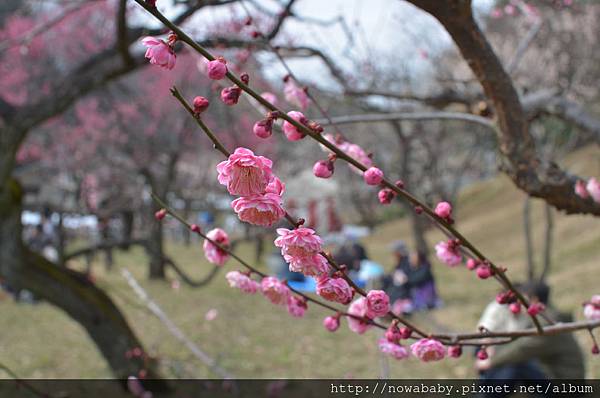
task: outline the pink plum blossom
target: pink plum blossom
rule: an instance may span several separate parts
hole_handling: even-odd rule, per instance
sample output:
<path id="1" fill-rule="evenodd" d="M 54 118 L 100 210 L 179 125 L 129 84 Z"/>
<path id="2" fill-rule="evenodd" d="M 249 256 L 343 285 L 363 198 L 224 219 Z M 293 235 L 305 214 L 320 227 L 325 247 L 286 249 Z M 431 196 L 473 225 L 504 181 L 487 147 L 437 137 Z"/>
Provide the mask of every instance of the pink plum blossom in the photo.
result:
<path id="1" fill-rule="evenodd" d="M 585 318 L 591 321 L 595 321 L 600 320 L 600 295 L 594 295 L 589 302 L 585 303 L 584 308 L 584 314 Z"/>
<path id="2" fill-rule="evenodd" d="M 288 79 L 284 86 L 284 94 L 286 101 L 293 105 L 298 107 L 303 111 L 307 109 L 310 102 L 309 98 L 305 90 L 297 85 L 292 79 Z"/>
<path id="3" fill-rule="evenodd" d="M 476 271 L 476 275 L 481 279 L 486 279 L 492 276 L 493 275 L 493 271 L 491 267 L 490 266 L 485 264 L 482 264 L 477 267 Z"/>
<path id="4" fill-rule="evenodd" d="M 446 264 L 450 266 L 456 266 L 462 261 L 462 257 L 458 249 L 459 246 L 456 244 L 454 240 L 449 240 L 440 242 L 435 246 L 436 254 L 439 260 Z"/>
<path id="5" fill-rule="evenodd" d="M 324 274 L 317 282 L 316 289 L 316 293 L 320 296 L 329 301 L 337 302 L 343 304 L 348 304 L 352 299 L 354 295 L 354 291 L 345 279 L 338 277 L 330 277 Z"/>
<path id="6" fill-rule="evenodd" d="M 240 147 L 236 149 L 234 153 L 229 156 L 228 160 L 222 162 L 217 165 L 218 176 L 218 180 L 222 185 L 226 185 L 230 194 L 244 196 L 259 194 L 263 194 L 273 178 L 272 169 L 272 161 L 262 156 L 257 156 L 249 149 Z"/>
<path id="7" fill-rule="evenodd" d="M 207 239 L 205 239 L 203 244 L 204 254 L 208 261 L 216 265 L 221 266 L 229 259 L 229 254 Z M 220 244 L 221 246 L 228 247 L 229 243 L 229 238 L 226 232 L 219 228 L 215 228 L 206 234 L 207 238 L 215 242 Z"/>
<path id="8" fill-rule="evenodd" d="M 206 71 L 209 78 L 213 80 L 220 80 L 225 77 L 228 70 L 226 65 L 226 61 L 222 58 L 219 58 L 208 62 L 206 66 Z"/>
<path id="9" fill-rule="evenodd" d="M 247 275 L 241 272 L 237 271 L 231 271 L 226 274 L 226 278 L 230 286 L 230 287 L 237 288 L 248 294 L 253 294 L 260 290 L 260 284 L 251 278 Z"/>
<path id="10" fill-rule="evenodd" d="M 284 257 L 289 264 L 289 270 L 292 272 L 299 272 L 307 276 L 312 276 L 319 277 L 326 273 L 329 268 L 327 260 L 320 254 L 317 253 L 309 257 L 295 257 L 287 255 Z"/>
<path id="11" fill-rule="evenodd" d="M 378 342 L 378 346 L 380 351 L 385 354 L 392 356 L 394 358 L 399 360 L 407 358 L 409 355 L 409 351 L 403 346 L 399 344 L 392 342 L 385 338 L 381 338 Z"/>
<path id="12" fill-rule="evenodd" d="M 289 295 L 287 303 L 287 309 L 289 314 L 295 317 L 303 317 L 307 309 L 307 304 L 305 299 L 294 295 Z"/>
<path id="13" fill-rule="evenodd" d="M 287 285 L 275 277 L 268 276 L 270 277 L 264 277 L 261 282 L 261 287 L 263 295 L 269 299 L 273 304 L 280 305 L 287 305 L 288 299 L 291 293 Z"/>
<path id="14" fill-rule="evenodd" d="M 527 313 L 532 316 L 536 316 L 537 315 L 545 310 L 545 306 L 543 303 L 539 302 L 533 302 L 532 304 L 531 302 L 527 310 Z"/>
<path id="15" fill-rule="evenodd" d="M 329 316 L 325 318 L 324 317 L 323 323 L 324 327 L 329 331 L 331 332 L 335 332 L 339 327 L 340 326 L 339 317 L 335 316 Z"/>
<path id="16" fill-rule="evenodd" d="M 370 290 L 366 296 L 367 300 L 367 305 L 368 311 L 367 313 L 370 318 L 381 317 L 386 315 L 390 310 L 390 300 L 388 295 L 384 291 L 380 290 Z"/>
<path id="17" fill-rule="evenodd" d="M 444 358 L 446 354 L 446 350 L 442 343 L 434 339 L 425 338 L 427 339 L 421 339 L 411 345 L 411 350 L 414 355 L 424 362 L 436 361 L 440 360 Z"/>
<path id="18" fill-rule="evenodd" d="M 316 177 L 321 178 L 328 178 L 332 176 L 334 171 L 334 165 L 332 161 L 328 160 L 319 160 L 314 164 L 313 169 L 313 173 Z"/>
<path id="19" fill-rule="evenodd" d="M 284 134 L 288 140 L 293 141 L 297 141 L 303 139 L 305 136 L 305 134 L 299 130 L 293 125 L 287 121 L 284 120 L 282 129 L 283 129 Z M 291 111 L 286 114 L 294 120 L 299 123 L 305 125 L 308 123 L 308 119 L 300 112 L 296 111 Z"/>
<path id="20" fill-rule="evenodd" d="M 175 66 L 176 59 L 176 55 L 170 45 L 163 40 L 148 36 L 142 39 L 142 44 L 147 47 L 145 57 L 149 59 L 151 64 L 160 66 L 170 70 Z"/>
<path id="21" fill-rule="evenodd" d="M 595 178 L 590 178 L 587 183 L 586 187 L 588 192 L 591 196 L 595 202 L 600 203 L 600 182 Z"/>
<path id="22" fill-rule="evenodd" d="M 371 167 L 365 171 L 363 175 L 364 181 L 369 185 L 377 185 L 381 183 L 383 179 L 383 173 L 379 168 L 375 167 Z"/>
<path id="23" fill-rule="evenodd" d="M 347 319 L 350 330 L 354 332 L 359 334 L 363 334 L 369 329 L 374 326 L 368 322 L 367 313 L 367 306 L 365 297 L 361 297 L 351 303 L 348 309 L 348 313 L 354 316 L 347 316 Z"/>
<path id="24" fill-rule="evenodd" d="M 266 193 L 261 195 L 253 195 L 240 197 L 232 201 L 231 205 L 241 221 L 246 222 L 250 224 L 268 227 L 272 226 L 285 216 L 285 211 L 282 207 L 282 200 L 280 195 L 270 193 Z"/>
<path id="25" fill-rule="evenodd" d="M 313 229 L 305 227 L 301 227 L 291 230 L 283 228 L 276 229 L 279 236 L 274 242 L 275 246 L 281 248 L 282 255 L 299 258 L 306 257 L 310 257 L 321 251 L 322 243 L 321 237 L 317 235 Z"/>

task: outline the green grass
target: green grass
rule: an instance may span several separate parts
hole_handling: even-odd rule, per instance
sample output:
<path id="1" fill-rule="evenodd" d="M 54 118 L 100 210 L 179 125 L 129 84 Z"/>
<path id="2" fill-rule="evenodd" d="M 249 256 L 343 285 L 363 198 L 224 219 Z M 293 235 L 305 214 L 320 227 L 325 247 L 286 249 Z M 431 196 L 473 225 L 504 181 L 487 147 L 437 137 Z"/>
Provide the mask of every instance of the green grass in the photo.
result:
<path id="1" fill-rule="evenodd" d="M 147 259 L 142 251 L 134 250 L 129 253 L 118 253 L 115 258 L 116 267 L 127 267 L 162 307 L 196 344 L 218 360 L 221 365 L 239 377 L 258 378 L 300 378 L 333 377 L 373 378 L 380 376 L 380 357 L 375 343 L 382 332 L 373 330 L 362 336 L 350 332 L 344 322 L 338 333 L 328 333 L 321 324 L 325 311 L 311 305 L 305 319 L 292 319 L 283 308 L 276 308 L 259 295 L 249 296 L 228 287 L 223 277 L 226 270 L 238 268 L 232 260 L 209 286 L 197 289 L 182 286 L 176 291 L 167 283 L 147 281 Z M 110 370 L 83 330 L 60 311 L 49 305 L 17 305 L 9 298 L 0 299 L 2 323 L 0 360 L 24 377 L 49 378 L 102 378 L 111 376 Z M 462 195 L 457 216 L 459 229 L 497 263 L 508 267 L 510 276 L 516 280 L 524 278 L 525 262 L 521 215 L 524 196 L 503 175 L 495 179 L 469 187 Z M 560 309 L 571 311 L 581 320 L 580 303 L 599 291 L 597 274 L 600 260 L 600 224 L 598 218 L 557 214 L 555 220 L 555 244 L 550 282 L 554 290 L 554 301 Z M 126 315 L 133 328 L 150 352 L 160 357 L 163 373 L 171 377 L 208 377 L 212 375 L 165 328 L 157 319 L 143 309 L 117 269 L 108 274 L 99 262 L 95 267 L 97 282 L 106 289 Z M 436 262 L 434 270 L 445 306 L 428 314 L 416 316 L 415 320 L 422 328 L 472 331 L 483 308 L 494 296 L 499 286 L 493 281 L 481 281 L 464 268 L 451 269 Z M 458 378 L 475 376 L 471 356 L 465 355 L 460 359 L 425 365 L 414 359 L 390 362 L 390 377 L 401 378 L 447 377 Z M 381 226 L 365 243 L 373 259 L 391 269 L 393 265 L 388 249 L 389 242 L 399 238 L 411 242 L 407 221 L 397 220 Z M 198 243 L 188 248 L 169 244 L 168 251 L 188 272 L 198 278 L 210 270 Z M 579 153 L 571 162 L 573 171 L 599 175 L 598 154 L 590 150 Z M 540 201 L 534 201 L 532 210 L 533 230 L 538 245 L 543 233 L 543 211 Z M 588 377 L 600 377 L 600 361 L 586 354 Z M 243 244 L 238 251 L 245 258 L 253 258 L 252 247 Z M 206 321 L 203 315 L 213 307 L 220 313 L 214 321 Z M 589 352 L 590 338 L 584 333 L 578 333 L 584 351 Z M 433 244 L 440 239 L 440 235 L 433 230 L 428 241 Z"/>

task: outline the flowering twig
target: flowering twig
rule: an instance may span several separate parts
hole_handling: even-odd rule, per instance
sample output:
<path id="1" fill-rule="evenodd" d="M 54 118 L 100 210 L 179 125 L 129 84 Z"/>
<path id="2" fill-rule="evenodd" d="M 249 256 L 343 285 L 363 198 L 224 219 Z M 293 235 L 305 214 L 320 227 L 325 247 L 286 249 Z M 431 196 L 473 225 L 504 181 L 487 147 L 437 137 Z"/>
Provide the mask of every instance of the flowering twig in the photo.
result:
<path id="1" fill-rule="evenodd" d="M 239 263 L 253 273 L 263 278 L 267 277 L 268 275 L 262 272 L 247 262 L 227 247 L 212 239 L 199 230 L 194 230 L 198 235 L 228 254 Z M 302 297 L 306 300 L 327 309 L 345 316 L 354 318 L 358 320 L 365 321 L 381 329 L 385 329 L 387 327 L 372 320 L 367 320 L 349 313 L 341 311 L 337 308 L 313 298 L 293 288 L 286 283 L 289 289 L 296 294 Z M 164 201 L 155 194 L 153 192 L 151 195 L 154 201 L 179 222 L 183 224 L 191 230 L 192 226 L 184 218 L 168 207 Z"/>
<path id="2" fill-rule="evenodd" d="M 505 269 L 498 267 L 488 259 L 465 237 L 446 220 L 436 215 L 434 210 L 407 191 L 399 187 L 392 181 L 384 177 L 380 184 L 393 191 L 416 207 L 421 208 L 424 213 L 454 236 L 462 246 L 467 248 L 481 261 L 488 265 L 504 287 L 513 292 L 517 300 L 528 310 L 529 302 L 514 286 L 505 273 Z M 299 131 L 317 141 L 335 154 L 338 159 L 342 159 L 362 171 L 367 171 L 366 166 L 341 150 L 318 133 L 292 118 L 264 98 L 231 72 L 227 71 L 225 75 L 229 80 L 269 110 L 278 112 L 279 116 L 293 126 Z M 150 6 L 142 0 L 134 0 L 140 5 L 175 33 L 178 39 L 186 43 L 201 55 L 211 61 L 216 59 L 213 55 L 174 24 L 155 8 Z M 543 334 L 543 329 L 536 315 L 529 314 L 539 334 Z"/>

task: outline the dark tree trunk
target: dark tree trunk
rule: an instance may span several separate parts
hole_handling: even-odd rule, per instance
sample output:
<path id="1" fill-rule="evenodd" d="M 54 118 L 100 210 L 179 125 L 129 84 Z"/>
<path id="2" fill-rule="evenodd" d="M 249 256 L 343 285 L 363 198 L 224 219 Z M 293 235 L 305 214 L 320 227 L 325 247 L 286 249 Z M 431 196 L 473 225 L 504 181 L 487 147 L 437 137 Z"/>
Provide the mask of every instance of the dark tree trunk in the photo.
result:
<path id="1" fill-rule="evenodd" d="M 120 248 L 123 250 L 127 251 L 131 248 L 129 242 L 132 240 L 134 227 L 134 223 L 135 219 L 133 210 L 124 210 L 121 215 L 123 226 L 123 232 L 122 241 L 125 242 Z"/>
<path id="2" fill-rule="evenodd" d="M 118 308 L 104 292 L 88 280 L 84 274 L 54 264 L 27 249 L 21 239 L 21 207 L 22 189 L 16 180 L 10 179 L 0 188 L 0 273 L 13 288 L 29 290 L 37 296 L 60 308 L 81 325 L 87 332 L 109 364 L 117 378 L 126 378 L 131 375 L 137 375 L 142 368 L 148 372 L 149 377 L 159 377 L 154 361 L 144 361 L 139 358 L 126 358 L 125 351 L 142 346 Z"/>
<path id="3" fill-rule="evenodd" d="M 165 258 L 163 249 L 163 225 L 161 221 L 151 219 L 149 227 L 150 227 L 150 232 L 147 246 L 146 247 L 150 261 L 149 268 L 149 279 L 165 279 L 165 266 L 164 262 Z M 152 206 L 152 214 L 161 209 L 153 201 Z"/>

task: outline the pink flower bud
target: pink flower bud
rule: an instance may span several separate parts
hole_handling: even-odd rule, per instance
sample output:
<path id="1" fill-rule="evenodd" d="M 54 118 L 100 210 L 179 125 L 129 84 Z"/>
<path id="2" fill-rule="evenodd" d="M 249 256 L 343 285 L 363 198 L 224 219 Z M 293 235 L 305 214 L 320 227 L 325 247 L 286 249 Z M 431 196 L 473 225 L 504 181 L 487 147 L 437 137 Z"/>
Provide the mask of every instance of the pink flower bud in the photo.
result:
<path id="1" fill-rule="evenodd" d="M 597 355 L 600 354 L 600 350 L 597 344 L 594 344 L 591 350 L 591 352 L 593 355 Z"/>
<path id="2" fill-rule="evenodd" d="M 480 261 L 475 259 L 469 258 L 466 263 L 466 265 L 467 269 L 472 270 L 476 269 L 480 263 Z"/>
<path id="3" fill-rule="evenodd" d="M 207 69 L 206 67 L 208 77 L 213 80 L 220 80 L 225 77 L 228 70 L 226 65 L 226 61 L 222 58 L 218 58 L 207 63 Z"/>
<path id="4" fill-rule="evenodd" d="M 163 209 L 158 210 L 155 214 L 155 218 L 160 221 L 160 220 L 164 219 L 167 214 L 167 210 L 163 208 Z"/>
<path id="5" fill-rule="evenodd" d="M 386 315 L 390 310 L 390 300 L 388 295 L 384 291 L 380 290 L 370 290 L 366 296 L 367 300 L 367 316 L 370 318 L 381 317 Z"/>
<path id="6" fill-rule="evenodd" d="M 509 308 L 512 313 L 515 314 L 515 315 L 520 313 L 521 311 L 521 306 L 520 302 L 515 302 L 510 304 Z"/>
<path id="7" fill-rule="evenodd" d="M 588 192 L 595 202 L 600 203 L 600 181 L 599 181 L 595 178 L 590 178 L 586 184 L 586 188 Z"/>
<path id="8" fill-rule="evenodd" d="M 545 310 L 545 306 L 543 303 L 539 302 L 535 302 L 530 304 L 527 310 L 527 313 L 532 316 L 536 316 L 537 315 L 541 312 Z"/>
<path id="9" fill-rule="evenodd" d="M 232 87 L 227 87 L 222 90 L 221 93 L 220 97 L 223 103 L 227 105 L 232 106 L 238 103 L 240 96 L 242 92 L 241 88 L 240 88 L 236 86 L 230 86 Z"/>
<path id="10" fill-rule="evenodd" d="M 402 339 L 408 339 L 411 337 L 412 333 L 412 329 L 411 329 L 407 327 L 404 327 L 400 328 L 400 335 Z"/>
<path id="11" fill-rule="evenodd" d="M 401 189 L 404 189 L 405 185 L 403 181 L 401 180 L 397 180 L 395 183 L 396 186 Z"/>
<path id="12" fill-rule="evenodd" d="M 452 346 L 448 347 L 448 356 L 452 358 L 459 358 L 462 354 L 462 347 L 459 345 L 454 345 L 456 346 Z"/>
<path id="13" fill-rule="evenodd" d="M 200 96 L 196 96 L 193 101 L 193 106 L 194 114 L 197 115 L 201 114 L 203 112 L 207 109 L 209 105 L 209 100 L 204 97 Z"/>
<path id="14" fill-rule="evenodd" d="M 334 316 L 329 316 L 325 318 L 324 319 L 323 324 L 326 329 L 331 332 L 334 332 L 338 329 L 340 325 L 339 318 Z"/>
<path id="15" fill-rule="evenodd" d="M 484 348 L 486 347 L 482 347 L 477 353 L 477 358 L 480 360 L 485 360 L 489 357 L 486 349 Z"/>
<path id="16" fill-rule="evenodd" d="M 378 193 L 378 199 L 380 203 L 386 205 L 386 204 L 390 204 L 396 196 L 395 192 L 388 188 L 382 188 Z"/>
<path id="17" fill-rule="evenodd" d="M 199 233 L 201 232 L 201 228 L 196 224 L 192 224 L 190 227 L 190 230 L 195 233 Z"/>
<path id="18" fill-rule="evenodd" d="M 332 176 L 334 171 L 334 163 L 329 160 L 319 160 L 314 164 L 313 168 L 313 172 L 316 177 L 321 178 L 328 178 Z"/>
<path id="19" fill-rule="evenodd" d="M 397 326 L 397 325 L 393 323 L 388 328 L 385 333 L 385 336 L 387 340 L 394 343 L 398 343 L 402 337 L 400 330 Z"/>
<path id="20" fill-rule="evenodd" d="M 415 213 L 419 215 L 423 213 L 423 211 L 424 211 L 422 206 L 415 206 L 414 211 L 415 209 Z"/>
<path id="21" fill-rule="evenodd" d="M 513 292 L 511 291 L 505 291 L 507 292 L 502 292 L 497 294 L 496 298 L 496 302 L 499 304 L 507 304 L 515 301 L 515 296 Z"/>
<path id="22" fill-rule="evenodd" d="M 493 272 L 490 266 L 482 264 L 477 268 L 476 272 L 477 276 L 481 279 L 486 279 L 492 276 Z"/>
<path id="23" fill-rule="evenodd" d="M 369 185 L 377 185 L 381 183 L 384 175 L 382 171 L 376 167 L 371 167 L 365 171 L 363 175 L 364 181 Z"/>
<path id="24" fill-rule="evenodd" d="M 293 125 L 287 121 L 283 121 L 283 127 L 282 127 L 284 134 L 288 140 L 293 141 L 297 141 L 303 139 L 305 136 L 305 134 L 299 130 Z M 305 125 L 308 123 L 308 119 L 300 112 L 296 111 L 291 111 L 286 114 L 294 120 L 299 123 Z"/>
<path id="25" fill-rule="evenodd" d="M 446 220 L 450 218 L 452 210 L 452 207 L 450 203 L 444 201 L 438 203 L 435 208 L 435 214 L 439 217 Z"/>
<path id="26" fill-rule="evenodd" d="M 590 301 L 584 303 L 584 317 L 591 321 L 595 321 L 600 320 L 600 295 L 593 295 Z"/>
<path id="27" fill-rule="evenodd" d="M 584 199 L 586 199 L 590 197 L 589 193 L 586 188 L 585 183 L 584 181 L 580 180 L 578 180 L 575 185 L 575 194 Z"/>
<path id="28" fill-rule="evenodd" d="M 253 127 L 253 131 L 256 136 L 264 139 L 269 138 L 272 134 L 272 132 L 273 120 L 268 118 L 256 122 Z"/>

